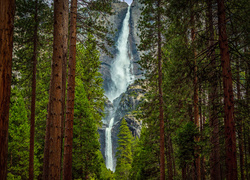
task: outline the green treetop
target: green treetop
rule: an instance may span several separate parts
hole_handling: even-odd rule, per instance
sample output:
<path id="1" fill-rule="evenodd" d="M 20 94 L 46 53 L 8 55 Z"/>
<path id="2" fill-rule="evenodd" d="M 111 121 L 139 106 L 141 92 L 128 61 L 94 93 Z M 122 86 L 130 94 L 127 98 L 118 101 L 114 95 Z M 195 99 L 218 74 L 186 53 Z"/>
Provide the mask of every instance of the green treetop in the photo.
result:
<path id="1" fill-rule="evenodd" d="M 123 119 L 121 123 L 120 130 L 118 136 L 119 140 L 118 141 L 117 155 L 116 153 L 117 158 L 117 162 L 115 175 L 116 179 L 128 179 L 130 168 L 131 170 L 132 158 L 132 135 L 127 125 L 127 123 L 125 119 Z"/>

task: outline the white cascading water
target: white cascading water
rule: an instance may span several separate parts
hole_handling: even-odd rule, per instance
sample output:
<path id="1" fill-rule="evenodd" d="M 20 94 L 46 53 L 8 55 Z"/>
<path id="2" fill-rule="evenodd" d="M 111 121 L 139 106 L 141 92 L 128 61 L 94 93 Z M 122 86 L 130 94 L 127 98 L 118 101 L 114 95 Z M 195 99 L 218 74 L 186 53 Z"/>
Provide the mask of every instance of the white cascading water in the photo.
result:
<path id="1" fill-rule="evenodd" d="M 107 96 L 111 102 L 115 99 L 120 96 L 120 94 L 125 92 L 128 86 L 128 85 L 132 83 L 134 79 L 133 75 L 131 73 L 131 62 L 128 55 L 128 44 L 129 28 L 130 10 L 130 6 L 129 6 L 125 17 L 120 35 L 117 42 L 117 46 L 118 52 L 116 57 L 111 67 L 111 78 L 114 84 L 111 88 L 110 92 L 107 92 Z"/>
<path id="2" fill-rule="evenodd" d="M 112 117 L 109 123 L 109 126 L 107 127 L 105 132 L 106 142 L 105 144 L 106 148 L 105 154 L 106 158 L 106 167 L 111 170 L 113 171 L 113 165 L 112 150 L 112 145 L 111 132 L 114 121 L 114 117 Z"/>
<path id="3" fill-rule="evenodd" d="M 117 42 L 117 46 L 118 52 L 116 58 L 115 58 L 113 63 L 111 66 L 111 78 L 113 82 L 113 86 L 112 86 L 110 91 L 105 93 L 111 102 L 125 92 L 128 86 L 134 81 L 134 77 L 131 73 L 131 62 L 128 55 L 129 50 L 128 45 L 129 28 L 130 10 L 130 6 L 129 6 L 124 20 L 123 23 L 122 29 Z M 113 155 L 112 144 L 112 129 L 114 122 L 114 113 L 109 121 L 107 118 L 107 122 L 108 126 L 106 129 L 105 134 L 105 149 L 106 163 L 106 167 L 112 171 L 115 171 Z M 116 109 L 116 107 L 113 108 Z"/>

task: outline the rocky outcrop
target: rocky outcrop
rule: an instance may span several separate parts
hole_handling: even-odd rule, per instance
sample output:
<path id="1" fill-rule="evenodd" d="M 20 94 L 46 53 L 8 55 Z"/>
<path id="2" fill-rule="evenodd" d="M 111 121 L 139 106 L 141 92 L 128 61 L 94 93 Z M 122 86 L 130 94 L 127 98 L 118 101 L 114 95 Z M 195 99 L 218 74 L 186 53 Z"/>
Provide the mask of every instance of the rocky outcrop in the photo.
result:
<path id="1" fill-rule="evenodd" d="M 135 85 L 130 85 L 125 93 L 121 94 L 114 102 L 115 103 L 113 104 L 118 103 L 117 109 L 115 111 L 114 124 L 112 130 L 112 140 L 113 152 L 114 162 L 116 165 L 116 160 L 115 155 L 117 151 L 118 143 L 118 135 L 121 122 L 123 118 L 127 121 L 128 126 L 133 136 L 136 137 L 134 136 L 140 137 L 141 129 L 141 121 L 135 117 L 135 115 L 134 111 L 136 111 L 140 103 L 144 102 L 144 97 L 145 91 L 138 85 L 133 84 Z"/>

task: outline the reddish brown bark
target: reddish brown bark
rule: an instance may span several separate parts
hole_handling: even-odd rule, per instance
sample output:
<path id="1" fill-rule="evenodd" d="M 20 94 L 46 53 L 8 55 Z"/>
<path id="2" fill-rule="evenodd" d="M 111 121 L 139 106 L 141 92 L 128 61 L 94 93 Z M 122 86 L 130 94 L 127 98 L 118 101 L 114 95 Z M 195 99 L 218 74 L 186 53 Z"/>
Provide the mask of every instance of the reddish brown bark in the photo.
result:
<path id="1" fill-rule="evenodd" d="M 37 63 L 37 50 L 38 34 L 38 30 L 37 17 L 38 9 L 37 4 L 38 6 L 38 0 L 36 0 L 35 3 L 35 9 L 34 20 L 35 24 L 34 29 L 33 50 L 33 65 L 32 84 L 31 110 L 30 127 L 30 142 L 29 161 L 29 180 L 33 180 L 34 178 L 34 144 L 35 126 L 35 111 L 36 93 L 36 77 L 37 67 L 36 69 Z"/>
<path id="2" fill-rule="evenodd" d="M 54 35 L 53 49 L 52 66 L 52 70 L 51 77 L 52 75 L 50 90 L 50 106 L 48 114 L 49 114 L 49 130 L 50 128 L 49 136 L 50 134 L 49 141 L 49 179 L 60 179 L 61 171 L 61 139 L 62 133 L 61 135 L 62 122 L 61 122 L 63 114 L 62 105 L 63 86 L 63 82 L 62 78 L 63 74 L 62 70 L 63 68 L 63 63 L 65 52 L 65 48 L 67 48 L 67 41 L 65 31 L 68 27 L 68 22 L 65 21 L 65 17 L 67 20 L 68 12 L 68 0 L 64 0 L 60 1 L 54 1 L 54 30 L 53 37 Z"/>
<path id="3" fill-rule="evenodd" d="M 8 135 L 9 113 L 10 96 L 11 88 L 11 72 L 12 62 L 13 40 L 14 17 L 15 11 L 15 0 L 1 0 L 0 3 L 0 175 L 1 179 L 5 180 L 7 177 L 7 163 L 8 141 Z"/>
<path id="4" fill-rule="evenodd" d="M 157 26 L 158 30 L 157 35 L 158 40 L 157 44 L 158 48 L 157 56 L 158 60 L 158 77 L 159 75 L 158 81 L 159 99 L 159 108 L 160 116 L 159 114 L 160 126 L 160 178 L 161 180 L 165 180 L 165 166 L 164 147 L 164 119 L 163 104 L 163 100 L 162 81 L 162 57 L 161 48 L 162 44 L 161 33 L 161 13 L 159 9 L 160 9 L 161 5 L 161 0 L 158 0 L 157 3 L 158 10 L 157 19 Z"/>
<path id="5" fill-rule="evenodd" d="M 235 133 L 234 110 L 234 100 L 232 84 L 232 74 L 230 64 L 230 60 L 228 42 L 226 30 L 226 24 L 225 9 L 224 0 L 217 0 L 218 6 L 218 18 L 219 38 L 219 42 L 221 59 L 222 73 L 223 78 L 224 100 L 224 115 L 225 137 L 226 159 L 226 179 L 229 180 L 236 180 L 237 178 L 237 170 L 236 147 L 236 137 Z"/>
<path id="6" fill-rule="evenodd" d="M 63 42 L 65 43 L 64 46 L 63 60 L 62 69 L 62 108 L 61 125 L 61 132 L 62 136 L 61 141 L 61 153 L 63 156 L 63 141 L 64 137 L 65 119 L 65 108 L 66 110 L 65 101 L 66 91 L 66 87 L 67 63 L 67 57 L 68 47 L 66 43 L 68 43 L 68 20 L 69 22 L 68 15 L 68 10 L 67 13 L 67 17 L 65 14 L 63 21 L 64 19 L 64 23 L 67 24 L 67 28 L 62 32 L 65 34 L 61 35 L 64 37 Z M 66 9 L 69 9 L 68 2 L 64 8 Z M 63 171 L 62 168 L 63 168 L 62 163 L 62 156 L 61 161 L 61 171 Z"/>
<path id="7" fill-rule="evenodd" d="M 76 29 L 77 7 L 77 0 L 72 0 L 71 3 L 71 15 L 70 13 L 71 18 L 70 23 L 70 39 L 69 60 L 68 80 L 67 99 L 66 114 L 65 131 L 65 135 L 64 152 L 63 173 L 63 179 L 66 180 L 71 180 L 72 178 L 72 160 L 73 138 L 73 131 L 74 109 L 75 87 L 75 79 L 76 57 Z"/>

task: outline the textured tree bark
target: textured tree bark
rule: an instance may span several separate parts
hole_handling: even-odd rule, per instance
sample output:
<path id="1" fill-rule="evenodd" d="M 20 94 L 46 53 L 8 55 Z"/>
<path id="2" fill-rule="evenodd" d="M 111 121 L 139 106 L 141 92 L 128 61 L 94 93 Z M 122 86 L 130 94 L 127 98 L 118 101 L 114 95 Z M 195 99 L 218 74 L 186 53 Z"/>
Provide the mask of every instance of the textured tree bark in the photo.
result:
<path id="1" fill-rule="evenodd" d="M 236 137 L 235 133 L 234 110 L 234 100 L 232 84 L 232 74 L 230 64 L 230 60 L 228 43 L 226 29 L 226 24 L 225 9 L 224 0 L 217 0 L 218 8 L 218 19 L 219 37 L 219 41 L 221 60 L 222 72 L 223 78 L 224 100 L 224 119 L 225 133 L 226 163 L 226 179 L 229 180 L 236 180 L 237 178 L 237 170 L 236 147 Z"/>
<path id="2" fill-rule="evenodd" d="M 194 78 L 193 82 L 194 86 L 194 94 L 193 98 L 194 106 L 194 122 L 198 129 L 200 125 L 199 122 L 199 110 L 198 103 L 199 99 L 198 90 L 198 85 L 197 68 L 197 64 L 196 59 L 197 53 L 194 47 L 193 46 L 194 62 Z M 194 179 L 200 180 L 201 178 L 200 173 L 201 175 L 200 168 L 200 158 L 198 150 L 200 148 L 196 147 L 195 160 L 195 175 Z M 192 44 L 194 43 L 195 39 L 195 31 L 194 26 L 195 28 L 195 22 L 193 12 L 191 14 L 191 26 L 192 24 L 191 30 L 191 34 Z M 198 143 L 199 140 L 199 137 L 195 137 L 195 139 Z"/>
<path id="3" fill-rule="evenodd" d="M 35 3 L 35 9 L 34 20 L 35 24 L 34 29 L 33 50 L 33 65 L 32 84 L 32 90 L 31 109 L 30 128 L 30 141 L 29 160 L 29 180 L 33 180 L 34 178 L 34 144 L 35 126 L 35 111 L 36 93 L 36 81 L 37 63 L 37 51 L 38 33 L 38 25 L 37 21 L 38 5 L 38 0 L 36 0 Z"/>
<path id="4" fill-rule="evenodd" d="M 8 141 L 8 135 L 9 113 L 10 96 L 11 88 L 11 74 L 12 62 L 13 40 L 14 19 L 15 9 L 15 0 L 1 0 L 0 3 L 0 175 L 1 179 L 5 180 L 7 177 L 7 163 Z"/>
<path id="5" fill-rule="evenodd" d="M 159 103 L 159 108 L 160 116 L 159 114 L 160 126 L 160 178 L 161 180 L 165 180 L 165 166 L 164 147 L 164 118 L 163 105 L 163 101 L 162 82 L 162 59 L 161 48 L 162 44 L 161 33 L 161 13 L 159 9 L 160 9 L 161 5 L 161 0 L 158 0 L 157 3 L 158 10 L 157 19 L 157 26 L 158 30 L 157 35 L 158 40 L 157 44 L 158 48 L 157 56 L 158 60 L 158 73 L 159 79 L 158 77 Z"/>
<path id="6" fill-rule="evenodd" d="M 210 172 L 211 180 L 220 180 L 221 178 L 220 173 L 221 175 L 220 164 L 220 157 L 219 136 L 219 122 L 217 109 L 216 100 L 218 97 L 218 79 L 214 70 L 211 74 L 211 77 L 210 82 L 211 88 L 209 94 L 209 126 L 210 126 L 212 130 L 212 134 L 211 135 L 210 140 L 212 147 L 210 155 L 210 166 L 211 164 Z M 214 47 L 214 34 L 213 21 L 212 6 L 212 2 L 211 0 L 207 0 L 208 11 L 207 15 L 208 23 L 208 35 L 209 39 L 208 46 L 211 69 L 215 70 L 217 65 L 216 64 L 215 52 Z"/>
<path id="7" fill-rule="evenodd" d="M 50 180 L 54 179 L 59 180 L 61 173 L 61 143 L 62 133 L 61 135 L 62 122 L 61 122 L 63 114 L 62 106 L 63 84 L 63 79 L 62 81 L 63 71 L 62 73 L 65 50 L 67 45 L 67 41 L 65 31 L 68 27 L 68 22 L 65 21 L 68 15 L 68 0 L 64 0 L 58 1 L 54 0 L 54 30 L 53 37 L 54 35 L 53 49 L 52 66 L 50 94 L 51 95 L 50 99 L 49 117 L 50 134 L 49 141 L 49 178 Z"/>
<path id="8" fill-rule="evenodd" d="M 71 10 L 70 17 L 71 15 L 70 26 L 70 40 L 69 61 L 68 79 L 67 100 L 66 111 L 65 132 L 64 154 L 63 169 L 63 179 L 66 180 L 71 180 L 72 178 L 72 160 L 73 138 L 73 131 L 74 109 L 75 87 L 75 80 L 76 58 L 76 31 L 77 9 L 77 0 L 72 0 L 71 3 Z"/>
<path id="9" fill-rule="evenodd" d="M 67 47 L 68 39 L 68 23 L 69 21 L 68 12 L 67 10 L 67 15 L 65 15 L 63 19 L 65 24 L 67 24 L 67 28 L 62 32 L 64 33 L 63 36 L 64 37 L 63 42 L 65 43 L 64 46 L 63 58 L 62 71 L 62 108 L 61 125 L 61 135 L 62 133 L 61 142 L 61 153 L 63 156 L 63 145 L 65 122 L 65 112 L 66 108 L 65 104 L 66 88 L 66 81 L 67 75 L 66 77 L 67 71 L 67 59 L 68 45 Z M 66 3 L 65 9 L 69 9 L 69 5 L 70 4 Z M 62 163 L 63 157 L 61 159 L 61 171 L 64 171 L 62 170 L 63 166 Z"/>

